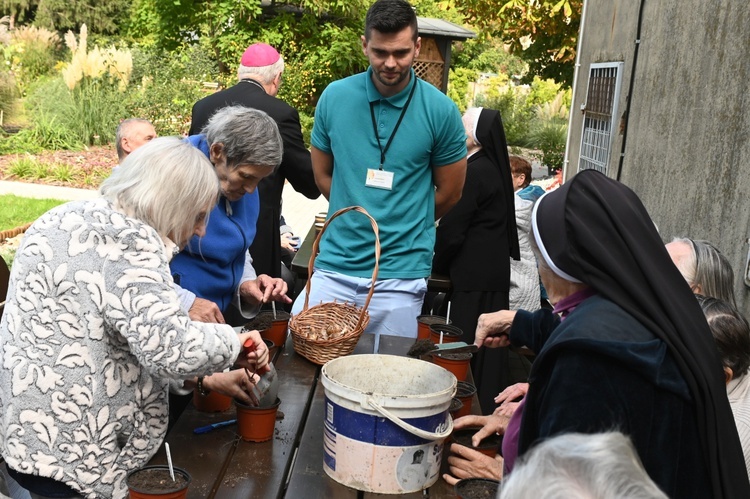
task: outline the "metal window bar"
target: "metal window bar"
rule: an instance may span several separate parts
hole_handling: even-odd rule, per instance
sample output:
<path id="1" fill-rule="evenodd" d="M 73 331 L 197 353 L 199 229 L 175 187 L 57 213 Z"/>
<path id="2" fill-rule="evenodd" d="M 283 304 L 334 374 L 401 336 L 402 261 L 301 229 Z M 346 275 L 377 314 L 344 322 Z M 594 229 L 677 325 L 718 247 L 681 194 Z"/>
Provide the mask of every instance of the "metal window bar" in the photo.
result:
<path id="1" fill-rule="evenodd" d="M 585 169 L 595 169 L 607 174 L 612 134 L 612 123 L 616 105 L 616 97 L 618 92 L 621 63 L 591 64 L 584 117 L 579 164 L 579 171 Z"/>

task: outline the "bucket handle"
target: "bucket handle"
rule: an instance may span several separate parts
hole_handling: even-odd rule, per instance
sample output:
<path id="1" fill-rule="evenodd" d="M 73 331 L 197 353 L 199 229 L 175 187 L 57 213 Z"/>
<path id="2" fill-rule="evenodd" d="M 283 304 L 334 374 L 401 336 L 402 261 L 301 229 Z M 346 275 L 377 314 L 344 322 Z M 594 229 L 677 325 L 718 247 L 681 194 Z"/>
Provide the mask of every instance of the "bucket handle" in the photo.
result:
<path id="1" fill-rule="evenodd" d="M 372 397 L 367 397 L 367 402 L 370 406 L 393 423 L 416 436 L 431 441 L 435 441 L 443 439 L 449 436 L 453 429 L 453 420 L 449 415 L 448 420 L 448 428 L 442 432 L 435 433 L 426 431 L 416 427 L 404 421 L 391 413 L 376 402 Z"/>

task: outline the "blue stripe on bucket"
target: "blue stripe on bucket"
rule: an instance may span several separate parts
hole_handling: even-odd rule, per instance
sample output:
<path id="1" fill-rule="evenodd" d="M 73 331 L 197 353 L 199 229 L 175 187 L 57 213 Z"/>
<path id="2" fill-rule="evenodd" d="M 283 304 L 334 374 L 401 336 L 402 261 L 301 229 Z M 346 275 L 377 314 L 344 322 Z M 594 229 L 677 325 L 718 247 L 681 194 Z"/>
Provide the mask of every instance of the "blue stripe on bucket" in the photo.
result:
<path id="1" fill-rule="evenodd" d="M 326 421 L 324 424 L 324 462 L 331 470 L 336 471 L 336 454 L 334 449 L 336 445 L 336 433 L 329 430 L 329 425 Z"/>
<path id="2" fill-rule="evenodd" d="M 348 409 L 336 404 L 326 397 L 326 406 L 330 409 L 332 408 L 333 421 L 325 420 L 326 432 L 331 431 L 355 440 L 381 446 L 401 447 L 422 445 L 431 441 L 416 436 L 409 432 L 397 426 L 387 419 L 381 416 L 370 415 Z M 401 418 L 406 422 L 420 429 L 430 432 L 436 432 L 444 427 L 448 417 L 448 410 L 431 416 L 415 418 Z"/>

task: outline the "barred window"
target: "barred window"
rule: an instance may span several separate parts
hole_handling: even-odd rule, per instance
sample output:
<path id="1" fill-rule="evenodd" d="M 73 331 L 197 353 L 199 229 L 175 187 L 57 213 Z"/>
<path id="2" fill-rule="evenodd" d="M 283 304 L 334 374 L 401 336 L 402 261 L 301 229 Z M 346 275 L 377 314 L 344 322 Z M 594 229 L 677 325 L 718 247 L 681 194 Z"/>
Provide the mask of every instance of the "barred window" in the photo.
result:
<path id="1" fill-rule="evenodd" d="M 617 110 L 617 99 L 619 95 L 623 62 L 591 64 L 586 101 L 583 109 L 584 117 L 579 164 L 579 171 L 585 169 L 595 169 L 607 175 L 610 157 L 613 132 L 613 120 Z"/>

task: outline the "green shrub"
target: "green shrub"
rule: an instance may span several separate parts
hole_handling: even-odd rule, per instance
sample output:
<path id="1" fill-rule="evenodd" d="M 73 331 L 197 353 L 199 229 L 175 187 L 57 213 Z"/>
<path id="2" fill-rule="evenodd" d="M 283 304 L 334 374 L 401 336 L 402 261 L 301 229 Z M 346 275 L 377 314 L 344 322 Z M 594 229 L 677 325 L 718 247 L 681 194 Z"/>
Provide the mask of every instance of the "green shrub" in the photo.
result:
<path id="1" fill-rule="evenodd" d="M 12 42 L 9 48 L 11 68 L 15 76 L 20 94 L 25 96 L 29 87 L 33 82 L 41 77 L 52 73 L 60 53 L 60 38 L 55 32 L 34 26 L 23 26 L 15 28 L 11 33 Z"/>
<path id="2" fill-rule="evenodd" d="M 38 162 L 36 159 L 31 156 L 24 156 L 11 161 L 7 169 L 7 173 L 22 179 L 31 178 L 32 173 L 35 169 Z"/>
<path id="3" fill-rule="evenodd" d="M 29 131 L 31 138 L 41 149 L 50 150 L 72 150 L 81 149 L 85 139 L 80 131 L 71 126 L 71 122 L 78 119 L 75 114 L 58 117 L 47 112 L 42 111 L 34 116 L 34 125 Z"/>
<path id="4" fill-rule="evenodd" d="M 0 154 L 5 154 L 36 153 L 42 151 L 43 149 L 36 140 L 36 137 L 32 129 L 21 129 L 18 133 L 10 135 L 6 138 L 0 139 Z"/>
<path id="5" fill-rule="evenodd" d="M 7 121 L 9 116 L 13 110 L 16 95 L 15 86 L 15 81 L 13 77 L 9 72 L 0 69 L 0 111 L 2 111 L 4 117 L 3 122 Z"/>
<path id="6" fill-rule="evenodd" d="M 470 82 L 474 82 L 479 74 L 474 70 L 463 68 L 449 69 L 449 82 L 447 95 L 456 103 L 461 113 L 465 111 L 469 104 L 469 96 L 468 94 Z"/>
<path id="7" fill-rule="evenodd" d="M 36 161 L 32 168 L 31 172 L 30 177 L 35 180 L 42 180 L 46 179 L 51 176 L 52 168 L 49 164 L 40 161 Z"/>
<path id="8" fill-rule="evenodd" d="M 513 146 L 520 146 L 524 147 L 529 145 L 529 136 L 533 114 L 533 110 L 528 104 L 526 97 L 526 93 L 519 87 L 507 86 L 506 90 L 495 97 L 487 97 L 481 94 L 475 99 L 475 104 L 478 106 L 491 108 L 499 111 L 502 119 L 508 145 Z"/>
<path id="9" fill-rule="evenodd" d="M 76 169 L 68 164 L 59 164 L 52 167 L 50 175 L 53 179 L 64 183 L 68 183 L 72 181 L 75 177 Z"/>
<path id="10" fill-rule="evenodd" d="M 546 165 L 550 174 L 553 174 L 563 166 L 565 148 L 567 137 L 567 123 L 556 121 L 548 121 L 536 125 L 531 132 L 530 139 L 532 146 L 542 151 L 540 159 L 544 165 Z"/>
<path id="11" fill-rule="evenodd" d="M 217 81 L 218 71 L 216 63 L 209 58 L 206 51 L 200 45 L 168 53 L 157 49 L 133 48 L 133 71 L 131 75 L 130 88 L 125 105 L 126 109 L 125 114 L 129 117 L 145 118 L 153 123 L 159 135 L 178 135 L 187 133 L 190 125 L 192 105 L 207 94 L 202 82 Z"/>
<path id="12" fill-rule="evenodd" d="M 303 112 L 299 112 L 300 119 L 301 129 L 305 146 L 310 149 L 310 143 L 312 130 L 314 125 L 314 116 Z"/>

